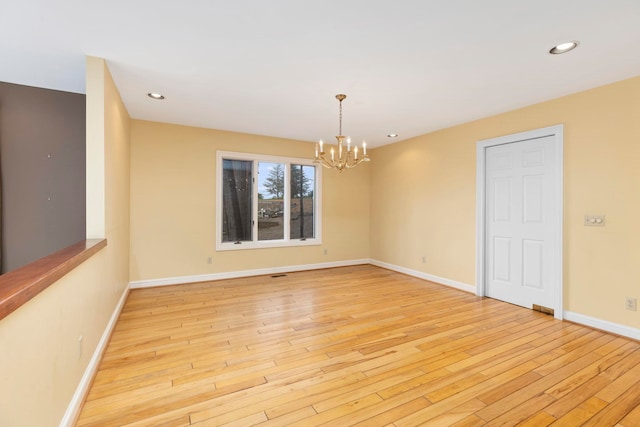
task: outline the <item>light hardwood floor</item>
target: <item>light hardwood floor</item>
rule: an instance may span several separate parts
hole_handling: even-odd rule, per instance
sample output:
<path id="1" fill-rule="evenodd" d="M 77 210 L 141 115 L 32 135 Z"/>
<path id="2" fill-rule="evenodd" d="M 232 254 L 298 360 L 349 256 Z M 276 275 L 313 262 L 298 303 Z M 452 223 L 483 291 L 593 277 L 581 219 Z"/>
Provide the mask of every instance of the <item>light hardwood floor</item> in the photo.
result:
<path id="1" fill-rule="evenodd" d="M 317 426 L 439 426 L 513 425 L 542 426 L 640 426 L 640 342 L 580 326 L 495 300 L 483 298 L 376 267 L 368 265 L 294 273 L 281 277 L 265 276 L 131 291 L 78 421 L 77 426 Z"/>

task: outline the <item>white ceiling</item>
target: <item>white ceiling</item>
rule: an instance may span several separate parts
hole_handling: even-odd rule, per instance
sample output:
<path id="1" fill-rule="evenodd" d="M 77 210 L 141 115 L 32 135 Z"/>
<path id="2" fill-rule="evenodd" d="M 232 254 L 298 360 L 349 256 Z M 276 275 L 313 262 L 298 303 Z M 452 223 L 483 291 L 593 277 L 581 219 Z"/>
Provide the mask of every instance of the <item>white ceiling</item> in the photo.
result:
<path id="1" fill-rule="evenodd" d="M 130 115 L 134 118 L 312 141 L 321 138 L 330 142 L 338 132 L 338 104 L 333 95 L 345 92 L 343 130 L 356 141 L 364 137 L 371 146 L 382 145 L 640 74 L 640 0 L 206 0 L 1 0 L 0 5 L 0 81 L 81 93 L 85 90 L 85 54 L 106 59 Z M 564 55 L 547 54 L 554 44 L 579 39 L 579 48 Z M 166 95 L 165 101 L 153 101 L 145 95 L 152 90 Z M 390 131 L 401 135 L 395 141 L 385 137 Z"/>

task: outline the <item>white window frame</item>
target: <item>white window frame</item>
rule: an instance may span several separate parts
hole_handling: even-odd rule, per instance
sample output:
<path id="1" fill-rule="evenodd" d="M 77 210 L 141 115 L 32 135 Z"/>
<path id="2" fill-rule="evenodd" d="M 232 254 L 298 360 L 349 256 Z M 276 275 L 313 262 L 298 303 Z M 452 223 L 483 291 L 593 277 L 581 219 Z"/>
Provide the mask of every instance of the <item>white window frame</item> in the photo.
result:
<path id="1" fill-rule="evenodd" d="M 322 212 L 321 208 L 322 168 L 309 159 L 275 156 L 223 151 L 217 151 L 216 168 L 216 251 L 258 249 L 265 248 L 322 245 Z M 223 160 L 234 160 L 253 161 L 252 168 L 252 241 L 245 241 L 238 244 L 234 242 L 222 242 L 223 217 L 222 213 L 223 193 Z M 259 162 L 277 163 L 285 165 L 285 176 L 284 181 L 285 185 L 284 208 L 284 238 L 275 240 L 258 240 L 258 190 L 257 179 Z M 290 212 L 291 206 L 290 183 L 291 164 L 310 166 L 315 166 L 314 209 L 314 237 L 303 239 L 290 239 Z"/>

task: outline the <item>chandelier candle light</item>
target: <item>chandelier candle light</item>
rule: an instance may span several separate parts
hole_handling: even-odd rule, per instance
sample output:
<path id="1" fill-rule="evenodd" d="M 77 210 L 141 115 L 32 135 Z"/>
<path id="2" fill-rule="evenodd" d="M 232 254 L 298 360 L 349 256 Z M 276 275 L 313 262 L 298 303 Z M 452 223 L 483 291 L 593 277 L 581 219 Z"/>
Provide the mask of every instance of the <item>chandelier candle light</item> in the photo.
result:
<path id="1" fill-rule="evenodd" d="M 339 94 L 335 96 L 339 103 L 339 134 L 336 138 L 338 143 L 337 148 L 337 154 L 333 147 L 330 148 L 330 158 L 327 157 L 324 148 L 324 144 L 322 140 L 315 144 L 315 156 L 314 163 L 319 163 L 323 166 L 330 169 L 335 169 L 340 172 L 345 169 L 353 168 L 362 163 L 370 161 L 366 151 L 366 141 L 362 142 L 362 154 L 359 159 L 358 147 L 355 145 L 352 151 L 350 138 L 342 135 L 342 101 L 348 97 L 344 94 Z M 346 138 L 346 151 L 344 148 L 344 142 Z"/>

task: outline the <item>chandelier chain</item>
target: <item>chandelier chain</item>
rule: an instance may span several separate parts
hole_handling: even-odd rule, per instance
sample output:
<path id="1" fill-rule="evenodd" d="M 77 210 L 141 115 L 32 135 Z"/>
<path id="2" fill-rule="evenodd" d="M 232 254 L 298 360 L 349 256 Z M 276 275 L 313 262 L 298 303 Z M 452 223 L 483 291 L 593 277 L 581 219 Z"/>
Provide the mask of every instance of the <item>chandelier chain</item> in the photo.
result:
<path id="1" fill-rule="evenodd" d="M 339 102 L 339 135 L 342 135 L 342 99 L 340 99 Z"/>

